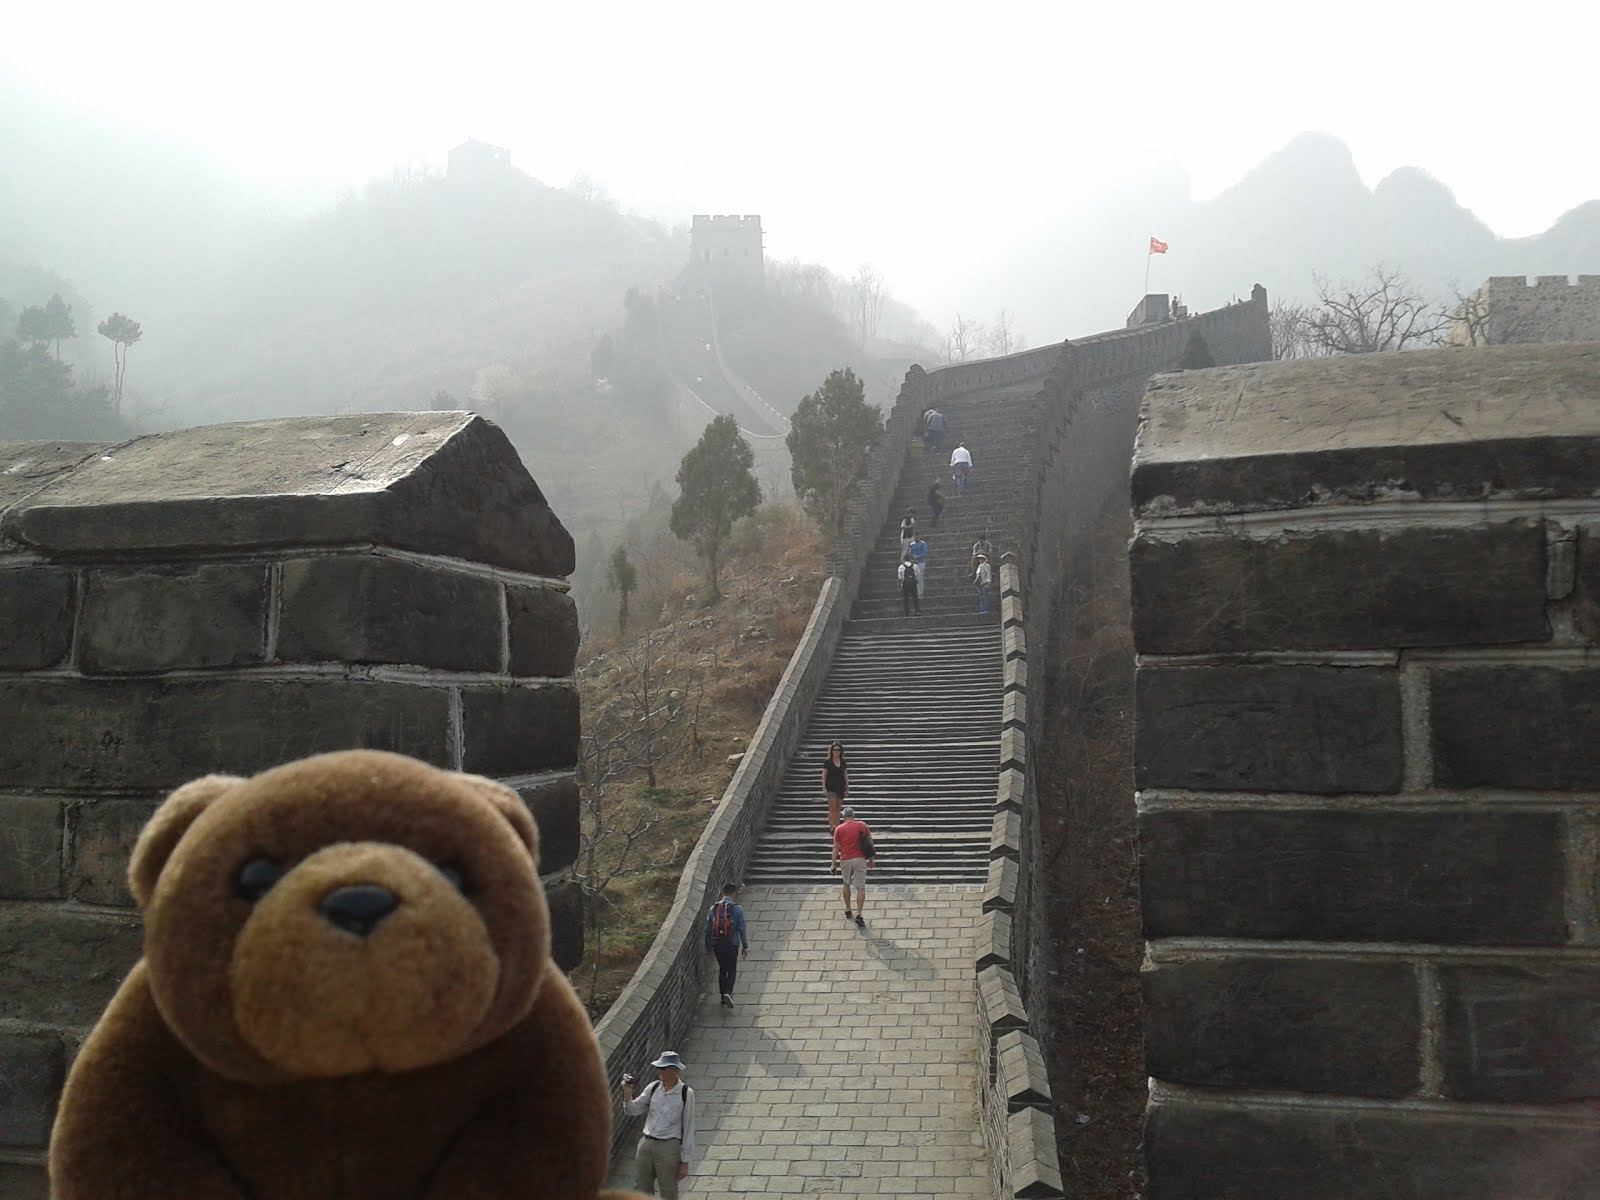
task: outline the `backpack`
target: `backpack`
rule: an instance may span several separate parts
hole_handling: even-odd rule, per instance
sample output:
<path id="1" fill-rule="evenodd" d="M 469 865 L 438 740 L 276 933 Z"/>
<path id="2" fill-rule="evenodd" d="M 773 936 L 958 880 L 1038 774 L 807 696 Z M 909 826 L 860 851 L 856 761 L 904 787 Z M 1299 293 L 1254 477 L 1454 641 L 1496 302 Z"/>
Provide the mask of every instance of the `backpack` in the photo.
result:
<path id="1" fill-rule="evenodd" d="M 725 899 L 717 901 L 712 910 L 712 938 L 714 942 L 727 943 L 734 939 L 733 905 L 731 901 Z"/>
<path id="2" fill-rule="evenodd" d="M 683 1083 L 683 1106 L 680 1111 L 679 1137 L 681 1141 L 683 1134 L 683 1128 L 687 1109 L 692 1102 L 693 1094 L 687 1083 Z M 642 1094 L 640 1099 L 653 1098 L 653 1092 L 661 1090 L 660 1080 L 651 1082 Z"/>
<path id="3" fill-rule="evenodd" d="M 875 858 L 875 848 L 870 829 L 863 828 L 859 835 L 859 846 L 863 857 L 870 860 Z"/>

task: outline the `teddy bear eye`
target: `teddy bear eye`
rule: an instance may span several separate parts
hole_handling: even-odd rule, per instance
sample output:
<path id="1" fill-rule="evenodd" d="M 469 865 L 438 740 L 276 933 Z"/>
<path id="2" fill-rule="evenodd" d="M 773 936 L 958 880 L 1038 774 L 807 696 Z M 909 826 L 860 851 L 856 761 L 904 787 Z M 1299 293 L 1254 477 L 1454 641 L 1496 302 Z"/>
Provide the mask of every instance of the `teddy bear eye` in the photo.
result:
<path id="1" fill-rule="evenodd" d="M 236 881 L 236 892 L 242 898 L 253 903 L 266 894 L 284 874 L 283 868 L 277 863 L 264 857 L 259 857 L 248 861 L 240 871 Z"/>

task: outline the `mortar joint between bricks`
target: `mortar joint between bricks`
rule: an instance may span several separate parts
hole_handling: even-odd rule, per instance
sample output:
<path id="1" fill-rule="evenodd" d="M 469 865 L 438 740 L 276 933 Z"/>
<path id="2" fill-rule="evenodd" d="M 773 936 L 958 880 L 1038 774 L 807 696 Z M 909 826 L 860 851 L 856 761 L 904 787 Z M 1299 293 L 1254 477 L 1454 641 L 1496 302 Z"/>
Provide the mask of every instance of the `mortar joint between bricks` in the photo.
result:
<path id="1" fill-rule="evenodd" d="M 1436 964 L 1422 959 L 1416 966 L 1420 1024 L 1418 1034 L 1418 1095 L 1427 1098 L 1442 1098 L 1444 1077 L 1444 1036 L 1443 995 Z"/>

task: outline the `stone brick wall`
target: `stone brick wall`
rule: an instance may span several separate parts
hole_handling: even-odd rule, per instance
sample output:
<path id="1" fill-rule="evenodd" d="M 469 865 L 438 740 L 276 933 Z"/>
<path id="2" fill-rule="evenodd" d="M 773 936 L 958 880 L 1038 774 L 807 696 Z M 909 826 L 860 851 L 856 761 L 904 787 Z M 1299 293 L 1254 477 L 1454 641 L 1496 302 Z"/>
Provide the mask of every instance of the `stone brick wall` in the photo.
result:
<path id="1" fill-rule="evenodd" d="M 0 761 L 0 1196 L 43 1195 L 42 1157 L 59 1088 L 74 1051 L 140 951 L 141 929 L 124 881 L 128 852 L 143 823 L 169 789 L 207 771 L 249 773 L 310 753 L 362 745 L 504 779 L 521 792 L 539 821 L 556 956 L 569 967 L 582 955 L 576 895 L 566 877 L 577 850 L 577 695 L 571 679 L 578 638 L 575 609 L 563 579 L 573 569 L 572 544 L 501 431 L 468 413 L 434 413 L 260 422 L 151 436 L 118 446 L 0 443 Z"/>
<path id="2" fill-rule="evenodd" d="M 1600 1044 L 1594 1037 L 1600 954 L 1600 470 L 1600 345 L 1437 351 L 1164 375 L 1149 388 L 1131 484 L 1137 530 L 1130 556 L 1138 659 L 1136 759 L 1145 935 L 1146 1056 L 1152 1081 L 1146 1144 L 1150 1197 L 1575 1197 L 1592 1195 L 1600 1160 Z"/>
<path id="3" fill-rule="evenodd" d="M 1490 277 L 1477 297 L 1487 316 L 1487 333 L 1490 344 L 1543 343 L 1562 341 L 1600 341 L 1600 276 L 1580 274 L 1574 284 L 1565 276 L 1539 276 L 1530 284 L 1524 276 Z"/>

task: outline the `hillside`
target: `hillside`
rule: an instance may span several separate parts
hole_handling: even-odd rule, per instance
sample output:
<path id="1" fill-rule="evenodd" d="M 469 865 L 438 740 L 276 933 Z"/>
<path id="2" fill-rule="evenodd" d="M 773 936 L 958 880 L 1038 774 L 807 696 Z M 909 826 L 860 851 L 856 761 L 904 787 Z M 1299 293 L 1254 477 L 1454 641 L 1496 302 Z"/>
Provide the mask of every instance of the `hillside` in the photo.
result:
<path id="1" fill-rule="evenodd" d="M 653 535 L 634 548 L 641 585 L 631 600 L 633 615 L 627 635 L 618 638 L 613 594 L 602 613 L 589 617 L 577 675 L 584 718 L 584 844 L 578 871 L 597 887 L 621 861 L 627 872 L 616 877 L 593 902 L 598 922 L 587 934 L 586 959 L 572 977 L 595 1016 L 605 1011 L 636 968 L 671 904 L 679 873 L 748 743 L 810 615 L 822 578 L 822 553 L 815 529 L 797 509 L 769 504 L 736 526 L 722 582 L 723 602 L 701 608 L 702 579 L 682 544 Z M 627 832 L 647 826 L 625 854 Z"/>
<path id="2" fill-rule="evenodd" d="M 1443 298 L 1452 279 L 1470 290 L 1491 275 L 1600 273 L 1600 199 L 1572 209 L 1541 235 L 1516 239 L 1502 239 L 1457 201 L 1448 186 L 1419 168 L 1401 168 L 1370 188 L 1362 181 L 1347 145 L 1328 135 L 1306 133 L 1294 139 L 1226 191 L 1205 202 L 1194 201 L 1182 176 L 1169 175 L 1117 192 L 1082 210 L 1062 215 L 1058 222 L 972 284 L 975 312 L 988 304 L 1011 303 L 1027 326 L 1050 336 L 1076 336 L 1120 325 L 1142 288 L 1147 239 L 1154 234 L 1169 243 L 1170 251 L 1151 262 L 1150 290 L 1179 293 L 1193 310 L 1216 307 L 1261 282 L 1275 299 L 1311 299 L 1313 271 L 1335 278 L 1357 278 L 1379 260 L 1404 269 L 1423 290 Z"/>

